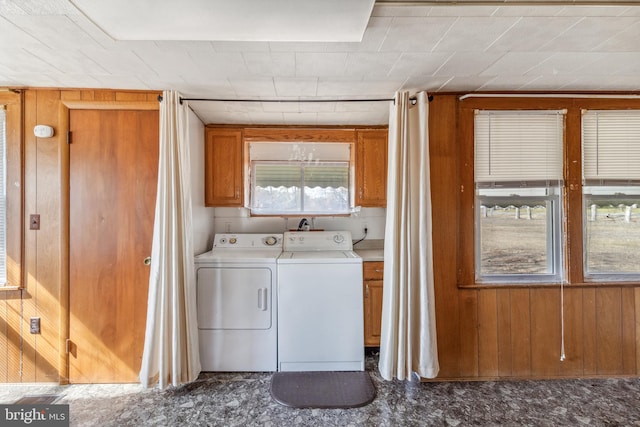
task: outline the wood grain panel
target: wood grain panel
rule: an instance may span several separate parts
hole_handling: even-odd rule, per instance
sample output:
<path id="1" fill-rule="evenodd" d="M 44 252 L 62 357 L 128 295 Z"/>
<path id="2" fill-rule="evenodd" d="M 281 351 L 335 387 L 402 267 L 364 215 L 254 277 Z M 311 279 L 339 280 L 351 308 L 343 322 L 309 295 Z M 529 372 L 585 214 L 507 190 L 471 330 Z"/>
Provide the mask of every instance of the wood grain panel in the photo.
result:
<path id="1" fill-rule="evenodd" d="M 440 366 L 439 376 L 447 378 L 460 376 L 460 340 L 461 328 L 477 331 L 472 324 L 461 326 L 459 312 L 459 298 L 456 280 L 457 258 L 457 241 L 450 237 L 457 234 L 457 212 L 458 208 L 457 185 L 457 148 L 455 126 L 457 111 L 457 98 L 453 96 L 435 96 L 429 107 L 430 112 L 429 116 L 430 128 L 429 134 L 431 193 L 433 230 L 432 234 L 434 251 L 433 256 L 433 264 L 438 350 Z"/>
<path id="2" fill-rule="evenodd" d="M 479 345 L 478 304 L 479 302 L 477 290 L 461 290 L 458 292 L 459 300 L 459 322 L 460 326 L 459 333 L 460 340 L 459 349 L 459 354 L 441 354 L 439 345 L 439 358 L 444 359 L 457 356 L 459 359 L 459 376 L 463 378 L 474 378 L 479 376 Z"/>
<path id="3" fill-rule="evenodd" d="M 512 330 L 511 308 L 511 294 L 509 289 L 500 289 L 496 291 L 497 315 L 497 332 L 498 354 L 498 374 L 502 377 L 510 377 L 513 373 L 513 350 L 512 335 L 515 331 Z"/>
<path id="4" fill-rule="evenodd" d="M 635 290 L 632 288 L 622 288 L 622 306 L 621 310 L 622 320 L 622 360 L 623 368 L 622 373 L 626 375 L 635 375 L 637 371 L 636 361 L 635 322 Z"/>
<path id="5" fill-rule="evenodd" d="M 290 141 L 311 142 L 347 142 L 354 143 L 356 139 L 355 129 L 332 129 L 301 127 L 289 127 L 285 128 L 244 128 L 244 137 L 245 141 L 263 141 L 286 142 Z"/>
<path id="6" fill-rule="evenodd" d="M 20 299 L 12 301 L 10 309 L 16 313 L 20 312 L 21 316 L 15 316 L 16 324 L 11 326 L 18 334 L 22 328 L 29 328 L 28 319 L 37 315 L 38 289 L 38 247 L 40 231 L 25 230 L 24 290 Z M 23 342 L 21 358 L 22 374 L 19 381 L 30 382 L 36 382 L 36 335 L 26 333 L 23 337 Z M 39 182 L 37 173 L 25 173 L 25 223 L 28 223 L 28 215 L 39 213 L 38 199 L 39 195 L 37 190 Z M 37 144 L 37 140 L 32 131 L 25 133 L 25 171 L 37 171 L 39 166 L 43 164 L 38 158 L 40 151 Z M 24 93 L 25 102 L 24 115 L 25 127 L 32 127 L 37 123 L 38 103 L 45 100 L 39 97 L 39 91 L 29 90 Z M 41 216 L 41 230 L 48 226 L 47 221 L 43 222 Z M 44 292 L 42 297 L 46 298 Z"/>
<path id="7" fill-rule="evenodd" d="M 478 353 L 479 377 L 495 377 L 499 375 L 498 323 L 497 308 L 497 291 L 494 289 L 484 289 L 478 292 Z"/>
<path id="8" fill-rule="evenodd" d="M 511 331 L 512 359 L 512 374 L 517 377 L 525 377 L 531 375 L 531 326 L 530 303 L 530 293 L 529 289 L 510 289 Z"/>
<path id="9" fill-rule="evenodd" d="M 596 289 L 596 316 L 597 321 L 596 328 L 597 352 L 597 374 L 602 375 L 613 375 L 621 373 L 623 368 L 622 357 L 622 325 L 621 310 L 622 306 L 621 301 L 622 294 L 620 288 Z"/>
<path id="10" fill-rule="evenodd" d="M 8 336 L 7 311 L 6 296 L 6 292 L 0 292 L 0 382 L 8 382 L 8 365 L 7 361 L 9 357 Z"/>
<path id="11" fill-rule="evenodd" d="M 386 202 L 387 166 L 388 136 L 387 130 L 383 129 L 375 130 L 358 130 L 357 135 L 355 160 L 356 170 L 356 185 L 355 204 L 358 206 L 369 207 L 386 207 Z"/>
<path id="12" fill-rule="evenodd" d="M 219 128 L 207 128 L 205 138 L 205 206 L 243 206 L 243 192 L 244 183 L 243 164 L 243 131 L 239 129 Z"/>
<path id="13" fill-rule="evenodd" d="M 37 236 L 36 261 L 37 265 L 36 314 L 41 320 L 41 333 L 35 335 L 36 357 L 36 382 L 58 382 L 59 344 L 59 301 L 61 284 L 60 279 L 60 227 L 61 221 L 60 188 L 59 145 L 66 142 L 66 136 L 58 132 L 51 138 L 36 141 L 37 171 L 36 186 L 38 190 L 37 201 L 37 210 L 41 219 L 41 228 L 36 232 Z M 39 90 L 37 94 L 37 123 L 56 123 L 58 119 L 58 107 L 61 93 L 56 90 Z"/>
<path id="14" fill-rule="evenodd" d="M 35 377 L 33 365 L 29 359 L 25 360 L 27 371 L 22 363 L 25 356 L 21 352 L 21 347 L 28 356 L 35 352 L 35 348 L 29 347 L 28 343 L 21 342 L 21 328 L 23 325 L 21 308 L 23 293 L 25 291 L 14 290 L 16 291 L 4 291 L 7 312 L 6 316 L 7 326 L 7 382 L 13 383 L 33 381 Z"/>
<path id="15" fill-rule="evenodd" d="M 640 288 L 635 287 L 634 290 L 634 294 L 635 308 L 634 312 L 635 316 L 635 331 L 636 353 L 636 375 L 640 374 Z"/>
<path id="16" fill-rule="evenodd" d="M 537 288 L 530 291 L 531 303 L 531 324 L 532 372 L 536 375 L 544 377 L 558 376 L 560 372 L 560 345 L 561 341 L 560 336 L 560 293 L 558 289 Z"/>
<path id="17" fill-rule="evenodd" d="M 580 376 L 584 371 L 584 326 L 583 321 L 584 317 L 583 310 L 583 289 L 577 288 L 564 287 L 564 326 L 565 359 L 561 364 L 562 374 L 566 376 Z"/>
<path id="18" fill-rule="evenodd" d="M 158 160 L 158 113 L 151 111 L 116 111 L 72 110 L 70 127 L 75 136 L 71 147 L 70 174 L 70 265 L 70 337 L 73 343 L 68 376 L 71 382 L 136 382 L 142 353 L 149 269 L 143 265 L 144 258 L 150 255 Z"/>
<path id="19" fill-rule="evenodd" d="M 588 376 L 597 374 L 597 340 L 596 327 L 597 323 L 596 310 L 596 288 L 586 288 L 582 290 L 583 310 L 583 374 Z"/>

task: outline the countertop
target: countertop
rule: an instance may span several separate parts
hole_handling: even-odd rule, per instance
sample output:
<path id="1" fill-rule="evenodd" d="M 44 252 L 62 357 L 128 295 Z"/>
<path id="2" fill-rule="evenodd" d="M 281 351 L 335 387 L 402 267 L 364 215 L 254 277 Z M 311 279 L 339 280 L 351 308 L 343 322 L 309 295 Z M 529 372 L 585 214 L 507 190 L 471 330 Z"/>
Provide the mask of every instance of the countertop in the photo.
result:
<path id="1" fill-rule="evenodd" d="M 358 255 L 362 257 L 364 262 L 371 261 L 384 261 L 384 240 L 380 240 L 365 240 L 356 244 L 353 249 Z"/>

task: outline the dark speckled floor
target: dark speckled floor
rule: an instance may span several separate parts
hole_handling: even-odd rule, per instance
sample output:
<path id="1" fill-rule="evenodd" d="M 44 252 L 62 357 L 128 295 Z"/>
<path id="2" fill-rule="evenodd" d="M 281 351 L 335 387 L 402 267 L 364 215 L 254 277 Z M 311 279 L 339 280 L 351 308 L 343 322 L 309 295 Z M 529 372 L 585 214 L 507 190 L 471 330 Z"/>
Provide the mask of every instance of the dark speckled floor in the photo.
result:
<path id="1" fill-rule="evenodd" d="M 640 379 L 617 379 L 475 382 L 418 382 L 382 381 L 377 372 L 374 358 L 368 358 L 367 365 L 377 389 L 377 397 L 369 406 L 346 410 L 292 409 L 274 402 L 269 395 L 270 373 L 235 374 L 205 373 L 195 383 L 163 391 L 142 389 L 139 385 L 79 385 L 65 386 L 43 385 L 0 385 L 0 403 L 11 403 L 26 394 L 60 394 L 59 403 L 70 404 L 71 425 L 82 426 L 385 426 L 467 426 L 471 425 L 510 426 L 640 426 Z"/>

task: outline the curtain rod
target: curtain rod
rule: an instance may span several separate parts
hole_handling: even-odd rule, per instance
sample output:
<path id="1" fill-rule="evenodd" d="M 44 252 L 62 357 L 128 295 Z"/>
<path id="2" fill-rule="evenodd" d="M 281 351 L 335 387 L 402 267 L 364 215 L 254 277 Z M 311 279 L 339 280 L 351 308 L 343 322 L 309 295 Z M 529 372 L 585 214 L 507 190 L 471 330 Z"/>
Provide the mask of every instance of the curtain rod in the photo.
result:
<path id="1" fill-rule="evenodd" d="M 293 100 L 289 99 L 285 100 L 265 99 L 230 99 L 208 98 L 182 98 L 181 96 L 180 101 L 181 105 L 183 101 L 194 101 L 217 102 L 245 102 L 268 103 L 316 103 L 339 102 L 395 102 L 395 98 L 383 98 L 361 99 L 315 99 Z M 413 105 L 418 99 L 414 96 L 409 98 Z M 429 95 L 428 100 L 430 103 L 433 99 L 433 95 Z M 162 96 L 158 94 L 158 101 L 162 103 Z"/>

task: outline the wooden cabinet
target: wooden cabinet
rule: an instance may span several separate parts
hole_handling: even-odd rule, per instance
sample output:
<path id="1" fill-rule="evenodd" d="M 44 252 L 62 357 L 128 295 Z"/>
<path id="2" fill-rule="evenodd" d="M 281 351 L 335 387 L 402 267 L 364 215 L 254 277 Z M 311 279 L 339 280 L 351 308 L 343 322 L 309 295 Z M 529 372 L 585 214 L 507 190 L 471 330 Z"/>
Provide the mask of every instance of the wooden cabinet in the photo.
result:
<path id="1" fill-rule="evenodd" d="M 364 306 L 364 340 L 365 346 L 380 346 L 383 288 L 383 262 L 363 262 L 363 278 Z"/>
<path id="2" fill-rule="evenodd" d="M 386 207 L 387 161 L 387 143 L 388 133 L 387 129 L 365 129 L 357 131 L 356 152 L 356 186 L 355 203 L 358 206 L 369 207 Z"/>
<path id="3" fill-rule="evenodd" d="M 243 207 L 243 134 L 242 129 L 226 128 L 207 128 L 205 138 L 205 205 L 210 206 Z"/>

